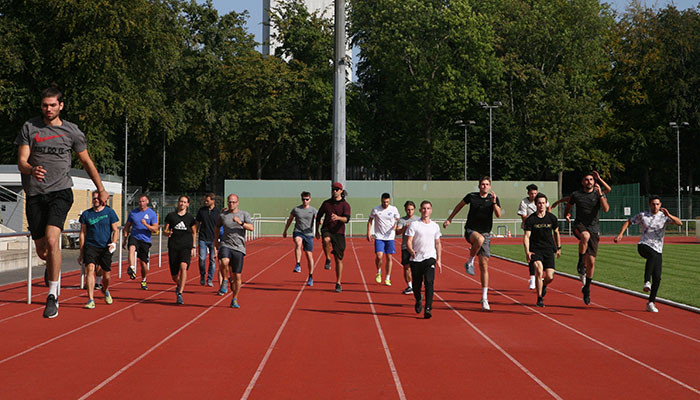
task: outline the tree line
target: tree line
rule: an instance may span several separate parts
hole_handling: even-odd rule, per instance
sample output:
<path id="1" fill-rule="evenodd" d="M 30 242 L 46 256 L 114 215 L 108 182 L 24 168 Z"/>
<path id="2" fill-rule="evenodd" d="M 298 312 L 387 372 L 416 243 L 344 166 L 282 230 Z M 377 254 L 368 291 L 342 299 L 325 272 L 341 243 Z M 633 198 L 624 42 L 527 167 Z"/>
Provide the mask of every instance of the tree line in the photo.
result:
<path id="1" fill-rule="evenodd" d="M 700 15 L 697 9 L 647 8 L 634 1 L 619 15 L 597 0 L 348 0 L 348 29 L 350 41 L 360 52 L 355 62 L 357 77 L 347 85 L 347 158 L 349 179 L 412 179 L 461 180 L 464 173 L 464 131 L 455 121 L 476 121 L 468 127 L 468 175 L 471 180 L 489 172 L 489 113 L 479 103 L 502 104 L 493 110 L 493 172 L 495 180 L 559 180 L 566 188 L 575 189 L 580 171 L 596 169 L 611 183 L 641 182 L 642 192 L 671 194 L 676 192 L 676 135 L 668 122 L 690 122 L 680 133 L 682 185 L 692 192 L 700 166 L 694 160 L 700 149 Z M 100 172 L 121 175 L 124 167 L 124 128 L 129 128 L 129 182 L 148 190 L 161 188 L 161 155 L 165 147 L 168 191 L 201 191 L 221 189 L 223 179 L 330 179 L 331 167 L 333 75 L 333 20 L 321 12 L 309 12 L 300 0 L 282 0 L 271 14 L 275 42 L 279 44 L 272 56 L 261 55 L 246 28 L 248 13 L 218 14 L 211 3 L 177 0 L 43 0 L 0 0 L 0 156 L 5 164 L 16 163 L 15 138 L 23 122 L 38 113 L 38 92 L 54 82 L 64 91 L 66 103 L 63 117 L 78 124 L 87 135 L 90 152 Z"/>

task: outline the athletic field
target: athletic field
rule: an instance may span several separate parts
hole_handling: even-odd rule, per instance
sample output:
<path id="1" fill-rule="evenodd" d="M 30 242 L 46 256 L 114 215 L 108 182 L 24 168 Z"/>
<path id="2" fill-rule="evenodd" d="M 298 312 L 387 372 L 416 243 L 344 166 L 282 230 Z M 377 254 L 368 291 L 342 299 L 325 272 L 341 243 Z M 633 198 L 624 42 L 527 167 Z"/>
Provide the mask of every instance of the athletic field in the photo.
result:
<path id="1" fill-rule="evenodd" d="M 413 297 L 400 294 L 404 286 L 398 269 L 393 270 L 393 286 L 376 285 L 373 248 L 365 239 L 348 239 L 342 294 L 334 293 L 334 271 L 316 269 L 314 287 L 305 286 L 306 271 L 294 274 L 291 239 L 267 238 L 250 241 L 243 271 L 244 284 L 239 299 L 242 309 L 230 309 L 231 296 L 217 297 L 213 288 L 199 286 L 197 268 L 193 262 L 182 306 L 177 306 L 166 263 L 160 270 L 154 264 L 147 292 L 129 278 L 114 281 L 111 290 L 115 303 L 109 307 L 96 294 L 97 309 L 85 310 L 86 292 L 77 288 L 79 277 L 76 273 L 64 274 L 58 319 L 46 320 L 41 317 L 46 288 L 36 283 L 34 304 L 26 305 L 26 286 L 16 284 L 0 287 L 0 328 L 3 338 L 0 353 L 2 398 L 20 399 L 229 398 L 378 399 L 475 398 L 483 399 L 656 398 L 693 399 L 700 397 L 700 376 L 697 372 L 697 359 L 700 354 L 700 315 L 661 304 L 657 314 L 644 312 L 644 299 L 594 286 L 589 307 L 582 304 L 579 281 L 557 276 L 545 299 L 545 309 L 533 307 L 535 294 L 526 288 L 527 272 L 523 265 L 492 258 L 491 269 L 490 312 L 481 312 L 479 279 L 464 273 L 465 248 L 463 239 L 444 239 L 443 271 L 436 274 L 436 294 L 432 320 L 425 320 L 413 311 Z M 314 255 L 321 257 L 319 241 Z"/>

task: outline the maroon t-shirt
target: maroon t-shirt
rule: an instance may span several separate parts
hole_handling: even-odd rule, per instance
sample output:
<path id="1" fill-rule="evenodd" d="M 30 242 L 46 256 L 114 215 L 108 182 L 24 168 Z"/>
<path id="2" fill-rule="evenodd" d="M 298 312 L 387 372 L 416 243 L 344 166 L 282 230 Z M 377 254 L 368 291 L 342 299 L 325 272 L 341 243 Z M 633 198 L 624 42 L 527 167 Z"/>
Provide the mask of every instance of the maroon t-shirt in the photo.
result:
<path id="1" fill-rule="evenodd" d="M 350 219 L 351 215 L 351 206 L 343 199 L 337 201 L 332 198 L 323 201 L 317 215 L 317 220 L 321 220 L 323 217 L 322 230 L 337 234 L 345 234 L 345 223 L 338 221 L 331 221 L 330 214 L 335 214 Z"/>

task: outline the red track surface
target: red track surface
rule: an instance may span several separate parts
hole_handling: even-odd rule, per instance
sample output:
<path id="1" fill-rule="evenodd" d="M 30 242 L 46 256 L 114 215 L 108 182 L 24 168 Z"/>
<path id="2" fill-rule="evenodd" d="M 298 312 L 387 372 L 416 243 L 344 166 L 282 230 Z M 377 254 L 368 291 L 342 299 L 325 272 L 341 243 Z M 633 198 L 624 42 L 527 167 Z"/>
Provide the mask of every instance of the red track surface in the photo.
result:
<path id="1" fill-rule="evenodd" d="M 491 262 L 490 313 L 480 311 L 480 288 L 477 278 L 463 274 L 465 248 L 463 239 L 444 239 L 443 272 L 437 274 L 433 319 L 425 321 L 413 312 L 413 298 L 399 293 L 405 287 L 395 261 L 391 288 L 374 283 L 373 249 L 365 239 L 348 240 L 341 295 L 333 292 L 335 272 L 317 268 L 314 287 L 305 287 L 306 265 L 302 274 L 292 274 L 293 258 L 290 239 L 263 239 L 248 243 L 239 310 L 228 308 L 232 296 L 218 297 L 211 288 L 199 286 L 196 262 L 192 262 L 184 306 L 177 306 L 167 267 L 152 267 L 148 292 L 140 289 L 137 281 L 114 279 L 111 290 L 116 303 L 107 307 L 98 293 L 94 310 L 81 309 L 87 295 L 77 288 L 78 274 L 64 275 L 59 318 L 48 320 L 41 318 L 46 287 L 35 286 L 35 304 L 26 305 L 26 287 L 17 284 L 0 287 L 0 376 L 1 398 L 135 398 L 302 398 L 422 399 L 427 398 L 674 398 L 700 398 L 700 375 L 697 368 L 700 351 L 700 315 L 661 305 L 658 315 L 645 312 L 643 299 L 592 286 L 592 304 L 585 307 L 580 297 L 580 283 L 558 276 L 549 289 L 544 310 L 533 307 L 536 295 L 527 289 L 526 271 L 522 266 L 492 258 Z M 319 242 L 315 256 L 321 255 Z"/>

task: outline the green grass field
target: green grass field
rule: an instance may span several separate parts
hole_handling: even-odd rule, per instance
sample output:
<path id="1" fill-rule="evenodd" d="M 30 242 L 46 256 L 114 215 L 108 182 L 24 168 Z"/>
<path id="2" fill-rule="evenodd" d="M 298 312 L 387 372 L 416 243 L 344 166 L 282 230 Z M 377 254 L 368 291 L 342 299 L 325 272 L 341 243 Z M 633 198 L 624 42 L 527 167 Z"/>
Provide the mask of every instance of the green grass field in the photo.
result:
<path id="1" fill-rule="evenodd" d="M 665 244 L 663 255 L 663 268 L 661 285 L 657 296 L 700 308 L 700 291 L 698 287 L 700 280 L 700 245 Z M 597 258 L 594 280 L 633 290 L 642 293 L 644 268 L 645 259 L 637 254 L 637 244 L 600 244 Z M 577 251 L 577 245 L 563 245 L 562 252 L 562 257 L 556 261 L 556 270 L 576 275 Z M 491 250 L 493 254 L 521 261 L 525 261 L 523 245 L 492 245 Z"/>

